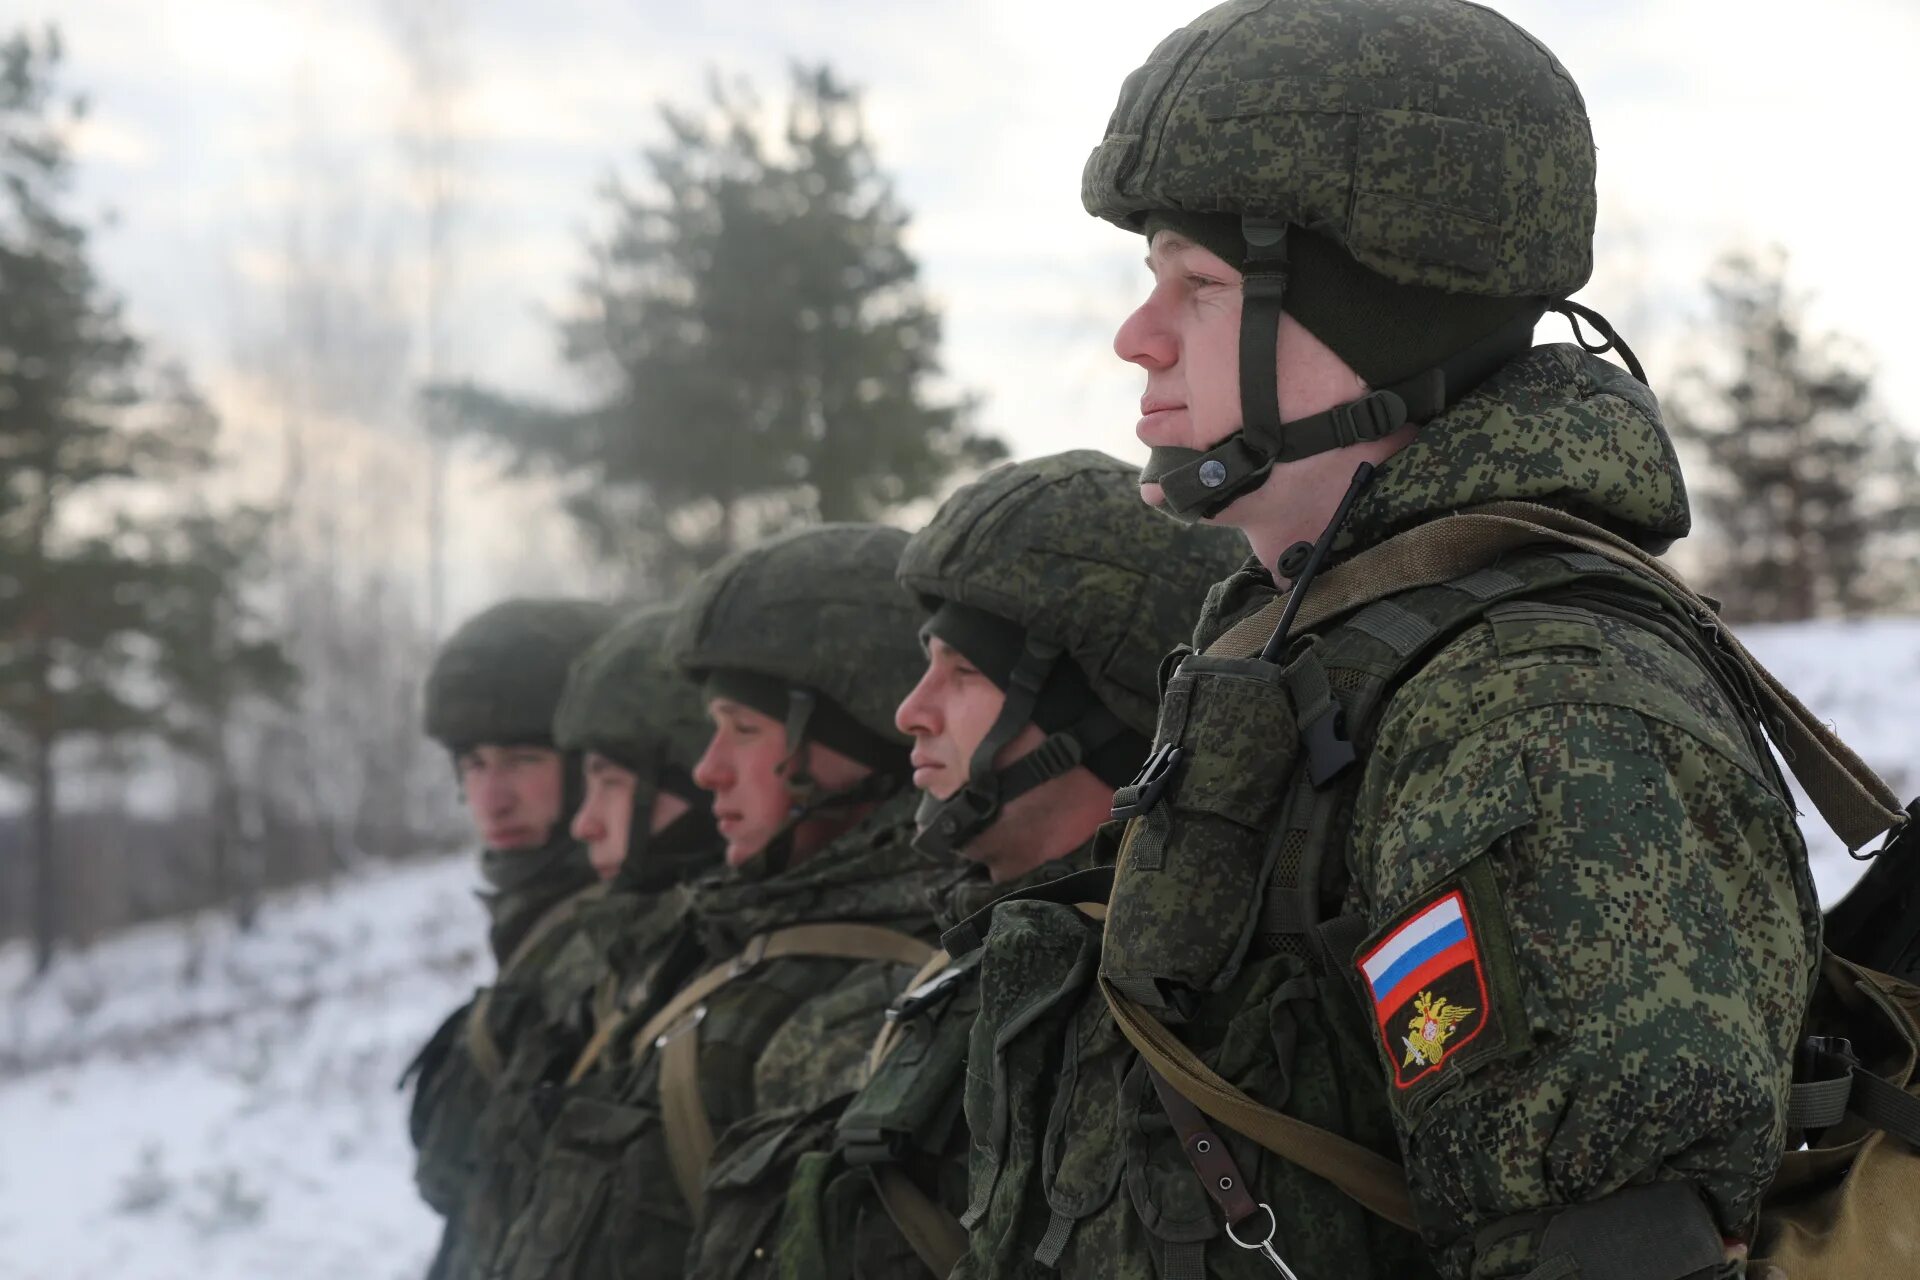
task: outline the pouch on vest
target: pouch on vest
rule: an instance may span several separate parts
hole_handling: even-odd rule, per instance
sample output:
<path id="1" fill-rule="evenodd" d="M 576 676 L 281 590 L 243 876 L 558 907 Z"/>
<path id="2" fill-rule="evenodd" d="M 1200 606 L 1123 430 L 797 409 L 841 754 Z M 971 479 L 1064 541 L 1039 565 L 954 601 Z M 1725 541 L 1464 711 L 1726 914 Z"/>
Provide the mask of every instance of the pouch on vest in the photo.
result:
<path id="1" fill-rule="evenodd" d="M 1856 1277 L 1920 1275 L 1920 1233 L 1914 1226 L 1920 1211 L 1920 1083 L 1914 1076 L 1920 1042 L 1920 988 L 1827 953 L 1809 1020 L 1809 1030 L 1833 1046 L 1844 1040 L 1853 1065 L 1826 1054 L 1827 1079 L 1797 1082 L 1790 1125 L 1805 1122 L 1820 1109 L 1819 1087 L 1837 1080 L 1851 1085 L 1838 1091 L 1847 1101 L 1811 1118 L 1832 1122 L 1809 1133 L 1810 1146 L 1788 1152 L 1763 1201 L 1750 1276 L 1766 1280 L 1851 1280 Z M 1858 1077 L 1865 1075 L 1886 1084 L 1869 1100 Z"/>
<path id="2" fill-rule="evenodd" d="M 531 1201 L 513 1223 L 494 1274 L 497 1280 L 547 1280 L 560 1275 L 572 1280 L 623 1280 L 671 1273 L 680 1266 L 691 1230 L 688 1217 L 663 1149 L 658 1113 L 651 1109 L 625 1106 L 601 1098 L 577 1095 L 567 1100 L 548 1132 Z"/>
<path id="3" fill-rule="evenodd" d="M 837 1144 L 850 1166 L 898 1162 L 918 1153 L 939 1158 L 948 1150 L 955 1127 L 960 1124 L 968 1041 L 979 999 L 974 973 L 980 959 L 977 952 L 949 964 L 927 988 L 935 988 L 925 999 L 941 1001 L 940 990 L 947 992 L 943 1002 L 929 1005 L 897 998 L 887 1016 L 902 1024 L 897 1039 L 841 1116 L 837 1128 Z"/>
<path id="4" fill-rule="evenodd" d="M 769 1274 L 776 1251 L 776 1233 L 798 1162 L 808 1153 L 826 1148 L 844 1097 L 809 1111 L 784 1109 L 755 1116 L 729 1127 L 716 1150 L 708 1177 L 702 1224 L 683 1273 L 691 1280 L 730 1280 L 751 1274 Z"/>
<path id="5" fill-rule="evenodd" d="M 1234 978 L 1253 935 L 1279 843 L 1280 814 L 1302 741 L 1286 670 L 1261 660 L 1189 655 L 1167 682 L 1151 764 L 1161 770 L 1116 794 L 1116 815 L 1137 807 L 1121 847 L 1101 968 L 1107 981 L 1166 1020 L 1183 1020 L 1183 995 L 1220 989 Z"/>

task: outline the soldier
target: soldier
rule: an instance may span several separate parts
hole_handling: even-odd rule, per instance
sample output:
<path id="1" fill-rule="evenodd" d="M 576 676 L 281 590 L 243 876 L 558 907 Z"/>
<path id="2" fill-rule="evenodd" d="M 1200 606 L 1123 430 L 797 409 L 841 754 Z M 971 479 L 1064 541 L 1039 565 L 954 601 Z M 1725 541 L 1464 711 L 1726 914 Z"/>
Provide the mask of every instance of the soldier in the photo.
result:
<path id="1" fill-rule="evenodd" d="M 1587 280 L 1594 209 L 1592 140 L 1580 94 L 1550 52 L 1495 12 L 1460 0 L 1233 0 L 1175 33 L 1131 76 L 1082 180 L 1088 210 L 1147 238 L 1151 291 L 1117 333 L 1116 352 L 1142 369 L 1147 500 L 1243 531 L 1257 560 L 1213 592 L 1191 652 L 1171 665 L 1149 764 L 1115 799 L 1125 831 L 1103 929 L 1069 904 L 1019 898 L 993 907 L 980 961 L 981 1009 L 970 1042 L 965 1109 L 974 1138 L 970 1250 L 954 1276 L 1568 1277 L 1631 1280 L 1740 1275 L 1761 1192 L 1780 1158 L 1793 1050 L 1814 981 L 1820 918 L 1792 808 L 1724 651 L 1652 573 L 1618 568 L 1688 532 L 1686 493 L 1654 398 L 1641 380 L 1573 345 L 1530 346 L 1533 323 Z"/>
<path id="2" fill-rule="evenodd" d="M 790 534 L 726 561 L 703 577 L 675 618 L 671 648 L 683 671 L 701 682 L 714 727 L 692 777 L 710 793 L 729 871 L 695 887 L 673 946 L 698 960 L 699 976 L 682 985 L 661 984 L 628 1009 L 546 1104 L 554 1110 L 531 1197 L 515 1218 L 493 1274 L 507 1280 L 680 1275 L 693 1225 L 700 1219 L 715 1134 L 752 1115 L 779 1129 L 852 1090 L 888 1002 L 933 952 L 930 893 L 951 871 L 914 851 L 907 744 L 891 714 L 919 666 L 912 606 L 892 578 L 906 534 L 874 526 L 830 525 Z"/>
<path id="3" fill-rule="evenodd" d="M 919 846 L 940 860 L 964 859 L 973 868 L 939 903 L 939 924 L 951 930 L 997 894 L 1056 881 L 1095 862 L 1094 834 L 1107 819 L 1114 788 L 1131 777 L 1145 756 L 1153 726 L 1158 658 L 1186 635 L 1207 588 L 1242 559 L 1242 544 L 1230 531 L 1176 525 L 1140 506 L 1131 467 L 1100 453 L 1076 452 L 1000 468 L 954 494 L 906 547 L 897 577 L 924 609 L 925 671 L 894 717 L 913 739 Z M 778 1273 L 788 1277 L 945 1278 L 964 1244 L 966 1132 L 959 1113 L 968 1029 L 977 1004 L 971 961 L 947 968 L 942 954 L 895 1003 L 870 1055 L 873 1074 L 850 1102 L 787 1129 L 787 1144 L 775 1158 L 752 1124 L 737 1132 L 716 1164 L 690 1274 L 715 1279 Z"/>
<path id="4" fill-rule="evenodd" d="M 598 1028 L 610 1027 L 655 984 L 674 982 L 672 945 L 684 904 L 680 886 L 720 865 L 722 846 L 690 771 L 705 745 L 706 716 L 698 691 L 673 665 L 666 646 L 672 607 L 653 607 L 633 613 L 595 642 L 573 665 L 553 718 L 553 742 L 582 768 L 586 786 L 572 823 L 607 891 L 576 895 L 574 912 L 555 922 L 518 960 L 512 978 L 477 1003 L 458 1053 L 463 1068 L 484 1077 L 491 1095 L 474 1128 L 475 1175 L 458 1215 L 451 1215 L 439 1277 L 487 1276 L 505 1230 L 528 1196 L 548 1113 L 539 1098 L 564 1082 Z"/>
<path id="5" fill-rule="evenodd" d="M 522 599 L 503 602 L 468 620 L 442 647 L 427 678 L 424 701 L 424 731 L 449 751 L 464 802 L 482 843 L 481 872 L 490 889 L 480 894 L 491 918 L 489 940 L 505 986 L 511 986 L 515 955 L 568 900 L 595 882 L 585 851 L 566 831 L 579 788 L 577 774 L 552 739 L 552 720 L 571 662 L 613 622 L 613 611 L 589 601 Z M 463 1049 L 471 1009 L 493 1002 L 484 992 L 447 1018 L 402 1078 L 417 1077 L 409 1127 L 417 1152 L 416 1181 L 424 1199 L 442 1215 L 457 1215 L 472 1176 L 475 1123 L 491 1087 Z"/>

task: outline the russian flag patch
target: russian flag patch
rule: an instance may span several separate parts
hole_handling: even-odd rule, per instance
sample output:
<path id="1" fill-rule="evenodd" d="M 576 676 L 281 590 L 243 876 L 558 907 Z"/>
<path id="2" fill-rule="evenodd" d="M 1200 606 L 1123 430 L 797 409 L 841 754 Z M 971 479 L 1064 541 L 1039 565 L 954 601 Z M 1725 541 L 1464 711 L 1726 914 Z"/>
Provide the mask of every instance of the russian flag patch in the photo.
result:
<path id="1" fill-rule="evenodd" d="M 1435 1072 L 1484 1030 L 1491 1020 L 1489 992 L 1480 943 L 1466 893 L 1456 888 L 1419 907 L 1360 954 L 1356 960 L 1398 1088 L 1406 1089 Z"/>

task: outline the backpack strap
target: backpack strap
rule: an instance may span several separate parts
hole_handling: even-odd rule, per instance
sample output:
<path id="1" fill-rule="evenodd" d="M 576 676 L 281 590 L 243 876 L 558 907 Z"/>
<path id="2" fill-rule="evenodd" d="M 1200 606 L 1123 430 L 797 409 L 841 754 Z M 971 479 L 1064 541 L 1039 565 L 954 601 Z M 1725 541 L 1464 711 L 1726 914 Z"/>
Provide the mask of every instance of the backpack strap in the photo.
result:
<path id="1" fill-rule="evenodd" d="M 889 927 L 846 922 L 797 925 L 753 937 L 736 957 L 701 974 L 644 1024 L 632 1039 L 635 1062 L 651 1051 L 659 1051 L 662 1122 L 674 1176 L 686 1204 L 697 1217 L 704 1207 L 704 1181 L 716 1142 L 700 1088 L 697 1026 L 705 1017 L 707 999 L 769 960 L 794 957 L 883 962 L 920 967 L 933 959 L 935 947 Z"/>
<path id="2" fill-rule="evenodd" d="M 885 1021 L 869 1053 L 866 1069 L 869 1078 L 873 1075 L 898 1044 L 909 1016 L 907 1010 L 917 1001 L 924 1001 L 926 994 L 922 989 L 949 970 L 953 959 L 945 950 L 939 950 L 912 977 L 900 996 L 887 1011 Z"/>
<path id="3" fill-rule="evenodd" d="M 1403 1167 L 1346 1137 L 1264 1106 L 1218 1075 L 1145 1009 L 1122 994 L 1103 977 L 1100 986 L 1119 1029 L 1163 1079 L 1196 1107 L 1262 1147 L 1335 1185 L 1364 1207 L 1408 1231 L 1417 1231 Z"/>
<path id="4" fill-rule="evenodd" d="M 1793 772 L 1831 828 L 1855 851 L 1879 834 L 1903 826 L 1909 819 L 1891 789 L 1718 622 L 1716 611 L 1664 563 L 1610 530 L 1539 504 L 1509 501 L 1485 504 L 1426 522 L 1358 553 L 1316 577 L 1299 612 L 1295 628 L 1305 630 L 1407 588 L 1444 583 L 1489 568 L 1503 552 L 1545 540 L 1587 551 L 1650 579 L 1704 626 L 1712 629 L 1761 697 L 1768 725 Z M 1208 651 L 1247 656 L 1259 653 L 1285 607 L 1282 595 L 1224 632 Z"/>
<path id="5" fill-rule="evenodd" d="M 886 1213 L 917 1256 L 937 1280 L 944 1280 L 967 1253 L 968 1233 L 957 1218 L 932 1199 L 896 1164 L 878 1164 L 870 1167 L 874 1189 Z"/>
<path id="6" fill-rule="evenodd" d="M 500 979 L 506 979 L 544 941 L 576 916 L 585 906 L 607 896 L 608 885 L 595 884 L 565 898 L 542 913 L 500 967 Z M 504 1056 L 489 1025 L 489 1014 L 494 987 L 482 991 L 473 1002 L 466 1025 L 466 1044 L 470 1056 L 489 1085 L 497 1084 L 504 1067 Z"/>

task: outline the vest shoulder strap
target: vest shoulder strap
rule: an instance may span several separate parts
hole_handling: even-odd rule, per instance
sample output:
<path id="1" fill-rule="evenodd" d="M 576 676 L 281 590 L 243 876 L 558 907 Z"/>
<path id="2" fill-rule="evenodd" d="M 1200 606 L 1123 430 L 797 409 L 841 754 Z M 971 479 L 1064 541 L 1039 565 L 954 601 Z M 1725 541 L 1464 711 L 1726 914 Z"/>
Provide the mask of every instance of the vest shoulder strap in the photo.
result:
<path id="1" fill-rule="evenodd" d="M 699 1081 L 699 1039 L 696 1029 L 710 997 L 770 959 L 798 957 L 885 962 L 923 967 L 936 955 L 936 948 L 906 933 L 880 926 L 848 922 L 801 924 L 755 936 L 736 957 L 703 973 L 643 1024 L 632 1040 L 635 1061 L 653 1050 L 659 1050 L 662 1123 L 675 1180 L 688 1207 L 698 1216 L 704 1204 L 704 1181 L 716 1143 Z"/>
<path id="2" fill-rule="evenodd" d="M 1710 627 L 1735 664 L 1746 674 L 1761 701 L 1767 727 L 1825 821 L 1855 851 L 1879 834 L 1903 826 L 1908 816 L 1887 784 L 1814 715 L 1719 622 L 1712 606 L 1698 596 L 1671 568 L 1619 535 L 1567 513 L 1529 502 L 1495 502 L 1437 518 L 1372 546 L 1316 577 L 1299 612 L 1295 627 L 1304 632 L 1412 588 L 1466 581 L 1493 566 L 1503 553 L 1534 544 L 1553 543 L 1590 554 L 1646 578 L 1702 626 Z M 1229 656 L 1257 655 L 1284 608 L 1284 597 L 1274 600 L 1221 635 L 1208 652 Z"/>

